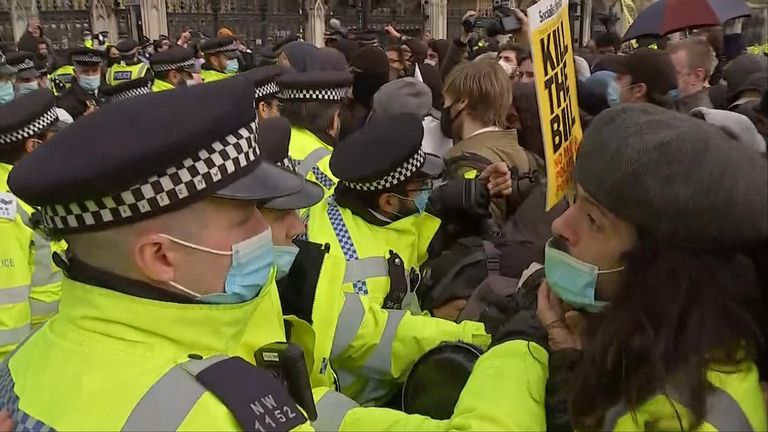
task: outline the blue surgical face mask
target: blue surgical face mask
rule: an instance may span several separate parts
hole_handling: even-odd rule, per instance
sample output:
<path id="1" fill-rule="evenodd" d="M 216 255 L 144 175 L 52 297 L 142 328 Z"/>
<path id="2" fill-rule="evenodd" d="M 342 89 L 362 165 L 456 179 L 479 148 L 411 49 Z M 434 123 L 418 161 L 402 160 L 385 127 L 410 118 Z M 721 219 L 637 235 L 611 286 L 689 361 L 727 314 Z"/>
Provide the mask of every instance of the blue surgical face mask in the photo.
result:
<path id="1" fill-rule="evenodd" d="M 420 190 L 419 195 L 415 198 L 405 197 L 397 194 L 393 194 L 402 199 L 414 202 L 418 214 L 422 214 L 426 212 L 427 205 L 433 189 L 427 188 Z M 402 215 L 395 213 L 395 214 L 402 217 Z"/>
<path id="2" fill-rule="evenodd" d="M 674 101 L 677 101 L 679 98 L 680 97 L 678 89 L 673 89 L 668 92 L 668 96 Z"/>
<path id="3" fill-rule="evenodd" d="M 91 93 L 95 92 L 99 87 L 101 83 L 101 75 L 86 76 L 88 75 L 79 75 L 77 78 L 78 82 L 82 88 Z"/>
<path id="4" fill-rule="evenodd" d="M 8 103 L 13 100 L 15 95 L 13 83 L 9 81 L 0 82 L 0 104 L 4 104 Z"/>
<path id="5" fill-rule="evenodd" d="M 232 246 L 232 251 L 220 251 L 200 246 L 163 234 L 162 236 L 187 247 L 219 255 L 232 255 L 232 263 L 227 275 L 224 286 L 224 292 L 203 295 L 194 292 L 174 282 L 170 282 L 171 285 L 205 303 L 226 304 L 242 303 L 253 299 L 257 296 L 268 281 L 273 264 L 273 250 L 271 230 L 269 229 L 259 234 Z"/>
<path id="6" fill-rule="evenodd" d="M 620 88 L 618 84 L 614 81 L 610 81 L 606 90 L 606 99 L 609 106 L 612 107 L 618 105 L 620 102 Z"/>
<path id="7" fill-rule="evenodd" d="M 37 81 L 32 81 L 34 82 L 22 83 L 17 84 L 17 91 L 19 95 L 20 95 L 34 91 L 39 89 L 39 85 Z"/>
<path id="8" fill-rule="evenodd" d="M 596 286 L 598 275 L 622 271 L 624 267 L 600 271 L 597 266 L 581 261 L 551 245 L 554 239 L 550 239 L 545 245 L 545 271 L 546 279 L 550 287 L 558 296 L 562 300 L 573 307 L 595 313 L 604 309 L 609 303 L 602 301 L 598 301 L 595 297 Z"/>
<path id="9" fill-rule="evenodd" d="M 238 59 L 229 59 L 226 64 L 225 71 L 225 73 L 230 74 L 234 74 L 238 72 L 239 68 L 239 64 L 237 60 Z"/>
<path id="10" fill-rule="evenodd" d="M 277 272 L 276 279 L 281 279 L 288 274 L 299 251 L 298 247 L 294 245 L 286 246 L 276 245 L 273 247 L 274 253 L 273 257 Z"/>

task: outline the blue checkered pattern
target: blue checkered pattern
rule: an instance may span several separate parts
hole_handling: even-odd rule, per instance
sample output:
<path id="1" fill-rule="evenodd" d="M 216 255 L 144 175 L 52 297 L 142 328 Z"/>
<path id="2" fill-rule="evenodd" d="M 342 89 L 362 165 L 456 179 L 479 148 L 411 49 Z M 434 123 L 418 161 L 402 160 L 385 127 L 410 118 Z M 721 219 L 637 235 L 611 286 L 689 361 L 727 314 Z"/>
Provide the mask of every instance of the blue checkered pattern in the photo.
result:
<path id="1" fill-rule="evenodd" d="M 341 248 L 347 262 L 360 259 L 358 255 L 350 234 L 339 209 L 332 197 L 330 197 L 327 212 L 330 222 Z M 353 282 L 353 290 L 356 294 L 363 295 L 368 295 L 368 290 L 366 280 L 358 280 Z"/>
<path id="2" fill-rule="evenodd" d="M 41 432 L 54 431 L 54 429 L 42 422 L 30 416 L 19 408 L 19 399 L 14 390 L 15 385 L 9 369 L 7 359 L 0 364 L 0 409 L 9 411 L 15 423 L 15 431 L 20 432 Z"/>
<path id="3" fill-rule="evenodd" d="M 311 168 L 311 172 L 314 176 L 318 183 L 320 183 L 324 188 L 328 190 L 332 190 L 335 186 L 335 182 L 324 173 L 322 171 L 318 166 L 314 166 Z"/>

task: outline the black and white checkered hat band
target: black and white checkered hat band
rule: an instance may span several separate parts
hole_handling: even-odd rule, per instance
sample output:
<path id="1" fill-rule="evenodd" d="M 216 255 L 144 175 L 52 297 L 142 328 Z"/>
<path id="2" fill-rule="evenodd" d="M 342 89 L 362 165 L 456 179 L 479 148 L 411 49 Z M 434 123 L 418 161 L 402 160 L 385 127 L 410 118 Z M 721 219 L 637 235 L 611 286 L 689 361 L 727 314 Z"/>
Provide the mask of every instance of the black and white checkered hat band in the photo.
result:
<path id="1" fill-rule="evenodd" d="M 273 95 L 278 93 L 279 89 L 275 82 L 270 82 L 266 84 L 255 88 L 255 97 L 257 100 L 263 97 Z"/>
<path id="2" fill-rule="evenodd" d="M 204 54 L 213 54 L 223 52 L 230 52 L 237 51 L 237 46 L 234 41 L 230 44 L 222 47 L 208 49 L 208 50 L 203 51 Z"/>
<path id="3" fill-rule="evenodd" d="M 152 70 L 155 72 L 160 72 L 174 70 L 186 70 L 193 69 L 195 65 L 194 59 L 189 59 L 189 60 L 182 62 L 166 64 L 155 64 L 151 66 Z"/>
<path id="4" fill-rule="evenodd" d="M 426 155 L 421 149 L 411 157 L 402 164 L 402 165 L 382 179 L 370 182 L 362 183 L 344 181 L 343 183 L 352 189 L 363 191 L 376 191 L 383 190 L 404 182 L 414 174 L 424 165 L 426 159 Z"/>
<path id="5" fill-rule="evenodd" d="M 16 68 L 18 72 L 22 72 L 28 70 L 34 69 L 34 64 L 31 60 L 27 59 L 24 60 L 24 61 L 19 64 L 12 66 Z"/>
<path id="6" fill-rule="evenodd" d="M 279 98 L 288 100 L 303 101 L 340 101 L 344 99 L 348 92 L 349 87 L 336 87 L 338 88 L 316 89 L 281 89 L 278 95 Z"/>
<path id="7" fill-rule="evenodd" d="M 89 53 L 84 55 L 72 55 L 72 62 L 86 63 L 101 64 L 103 59 L 99 56 Z"/>
<path id="8" fill-rule="evenodd" d="M 58 119 L 58 115 L 55 107 L 52 107 L 38 118 L 18 130 L 9 132 L 4 132 L 0 133 L 0 145 L 16 142 L 33 136 L 43 131 Z"/>
<path id="9" fill-rule="evenodd" d="M 277 166 L 293 172 L 297 172 L 297 164 L 295 160 L 289 157 L 287 157 L 281 161 L 278 161 L 276 164 Z"/>
<path id="10" fill-rule="evenodd" d="M 118 223 L 126 223 L 148 213 L 155 213 L 165 208 L 190 198 L 201 192 L 229 179 L 236 173 L 251 165 L 255 161 L 259 151 L 257 144 L 257 126 L 254 122 L 215 142 L 195 155 L 168 169 L 161 175 L 153 176 L 123 192 L 97 199 L 42 207 L 44 226 L 51 230 L 60 232 L 79 231 L 92 227 L 101 227 Z"/>
<path id="11" fill-rule="evenodd" d="M 151 91 L 151 87 L 147 86 L 145 87 L 136 88 L 123 91 L 111 96 L 110 101 L 115 102 L 135 97 L 140 95 L 149 94 Z"/>

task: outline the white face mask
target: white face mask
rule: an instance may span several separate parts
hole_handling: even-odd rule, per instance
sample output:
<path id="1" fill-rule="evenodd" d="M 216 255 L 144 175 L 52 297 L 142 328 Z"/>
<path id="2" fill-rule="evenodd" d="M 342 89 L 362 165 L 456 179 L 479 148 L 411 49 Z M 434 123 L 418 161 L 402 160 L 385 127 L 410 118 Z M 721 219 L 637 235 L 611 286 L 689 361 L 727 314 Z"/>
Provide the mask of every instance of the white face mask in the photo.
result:
<path id="1" fill-rule="evenodd" d="M 507 76 L 511 76 L 514 72 L 514 68 L 508 63 L 502 60 L 497 61 L 499 64 L 504 70 L 507 75 Z"/>

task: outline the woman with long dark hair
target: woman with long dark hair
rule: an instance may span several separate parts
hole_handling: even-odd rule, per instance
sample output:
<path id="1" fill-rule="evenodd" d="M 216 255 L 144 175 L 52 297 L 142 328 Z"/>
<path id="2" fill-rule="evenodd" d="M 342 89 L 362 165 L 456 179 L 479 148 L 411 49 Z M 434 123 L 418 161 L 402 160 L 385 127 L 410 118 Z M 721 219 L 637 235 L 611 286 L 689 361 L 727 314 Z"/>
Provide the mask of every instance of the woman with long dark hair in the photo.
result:
<path id="1" fill-rule="evenodd" d="M 570 374 L 569 411 L 573 428 L 588 430 L 767 430 L 766 410 L 755 361 L 764 344 L 765 324 L 757 268 L 766 266 L 748 257 L 755 248 L 765 248 L 768 231 L 768 166 L 763 156 L 739 145 L 720 130 L 689 117 L 647 104 L 624 104 L 601 113 L 587 131 L 574 167 L 578 199 L 552 226 L 555 237 L 547 244 L 545 263 L 546 282 L 539 291 L 538 317 L 549 333 L 553 364 L 565 352 L 580 353 Z"/>

